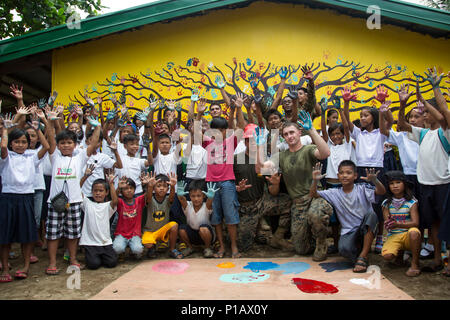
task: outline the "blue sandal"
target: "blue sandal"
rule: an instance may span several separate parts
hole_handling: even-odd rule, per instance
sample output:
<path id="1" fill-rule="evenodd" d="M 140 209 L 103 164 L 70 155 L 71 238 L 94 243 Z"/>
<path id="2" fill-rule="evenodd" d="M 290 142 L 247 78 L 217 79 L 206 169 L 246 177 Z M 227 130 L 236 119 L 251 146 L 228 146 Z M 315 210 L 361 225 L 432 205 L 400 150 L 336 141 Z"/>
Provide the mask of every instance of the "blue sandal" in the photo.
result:
<path id="1" fill-rule="evenodd" d="M 170 257 L 177 259 L 183 259 L 184 257 L 184 256 L 181 252 L 176 249 L 174 249 L 169 253 Z"/>

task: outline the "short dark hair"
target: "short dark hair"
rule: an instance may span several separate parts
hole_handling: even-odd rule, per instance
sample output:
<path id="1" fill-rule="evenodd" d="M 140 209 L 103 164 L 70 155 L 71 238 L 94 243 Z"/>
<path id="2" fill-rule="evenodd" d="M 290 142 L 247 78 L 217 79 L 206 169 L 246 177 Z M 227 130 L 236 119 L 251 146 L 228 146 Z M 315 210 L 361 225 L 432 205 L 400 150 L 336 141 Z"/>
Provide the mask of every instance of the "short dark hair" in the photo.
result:
<path id="1" fill-rule="evenodd" d="M 162 182 L 169 182 L 170 180 L 168 176 L 164 174 L 160 174 L 156 175 L 155 179 L 158 180 L 160 180 Z"/>
<path id="2" fill-rule="evenodd" d="M 305 94 L 309 93 L 308 92 L 307 88 L 303 87 L 301 87 L 296 91 L 304 91 Z"/>
<path id="3" fill-rule="evenodd" d="M 213 118 L 210 124 L 210 128 L 213 129 L 228 129 L 228 122 L 225 118 L 221 117 L 216 117 L 214 118 Z"/>
<path id="4" fill-rule="evenodd" d="M 353 161 L 349 160 L 344 160 L 339 164 L 338 168 L 338 172 L 342 167 L 351 167 L 353 171 L 353 172 L 357 173 L 357 169 L 356 165 Z"/>
<path id="5" fill-rule="evenodd" d="M 334 114 L 338 114 L 338 111 L 335 109 L 329 109 L 327 113 L 327 118 Z"/>
<path id="6" fill-rule="evenodd" d="M 198 190 L 205 191 L 206 188 L 205 187 L 206 185 L 204 180 L 192 180 L 189 185 L 188 188 L 189 192 L 190 191 Z"/>
<path id="7" fill-rule="evenodd" d="M 11 152 L 12 151 L 11 147 L 12 141 L 13 141 L 20 138 L 20 137 L 25 136 L 29 146 L 30 144 L 30 137 L 27 131 L 23 129 L 15 128 L 8 134 L 8 148 Z"/>
<path id="8" fill-rule="evenodd" d="M 109 190 L 109 185 L 105 179 L 96 179 L 92 184 L 92 191 L 94 187 L 94 185 L 100 184 L 103 185 L 105 189 L 107 192 L 108 194 Z"/>
<path id="9" fill-rule="evenodd" d="M 127 178 L 126 180 L 126 184 L 130 186 L 134 189 L 136 189 L 136 184 L 134 180 L 130 178 Z"/>
<path id="10" fill-rule="evenodd" d="M 328 132 L 328 136 L 331 136 L 332 132 L 336 130 L 337 129 L 339 129 L 343 135 L 344 133 L 344 129 L 342 123 L 332 123 L 334 124 L 330 125 L 327 132 Z"/>
<path id="11" fill-rule="evenodd" d="M 171 137 L 167 134 L 163 133 L 164 134 L 160 134 L 158 137 L 158 140 L 165 139 L 169 139 L 169 141 L 171 141 Z"/>
<path id="12" fill-rule="evenodd" d="M 130 134 L 126 135 L 123 139 L 123 143 L 124 145 L 128 143 L 129 142 L 138 141 L 140 140 L 139 136 L 138 136 L 134 134 Z"/>
<path id="13" fill-rule="evenodd" d="M 279 117 L 281 119 L 283 118 L 281 113 L 278 110 L 274 109 L 270 109 L 266 112 L 265 117 L 267 120 L 271 115 L 275 115 Z"/>
<path id="14" fill-rule="evenodd" d="M 91 138 L 93 134 L 95 130 L 96 129 L 91 129 L 90 131 L 86 133 L 86 140 L 90 138 L 90 136 Z M 103 139 L 103 134 L 101 130 L 99 136 L 99 141 L 102 141 Z"/>
<path id="15" fill-rule="evenodd" d="M 75 144 L 78 142 L 77 135 L 73 132 L 69 130 L 65 129 L 63 131 L 59 132 L 56 136 L 56 143 L 58 143 L 63 140 L 72 140 Z"/>

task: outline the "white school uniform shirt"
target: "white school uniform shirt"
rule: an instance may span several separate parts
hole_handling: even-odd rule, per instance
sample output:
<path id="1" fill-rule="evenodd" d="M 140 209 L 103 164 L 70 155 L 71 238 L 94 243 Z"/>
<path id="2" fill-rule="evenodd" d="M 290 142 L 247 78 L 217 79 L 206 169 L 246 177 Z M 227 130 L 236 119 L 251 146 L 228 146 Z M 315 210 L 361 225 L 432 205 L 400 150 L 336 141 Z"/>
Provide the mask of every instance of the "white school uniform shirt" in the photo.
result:
<path id="1" fill-rule="evenodd" d="M 167 175 L 170 173 L 175 173 L 176 175 L 178 161 L 177 161 L 175 152 L 170 152 L 170 153 L 166 155 L 162 155 L 159 149 L 158 152 L 155 158 L 154 159 L 154 170 L 156 175 L 161 174 Z"/>
<path id="2" fill-rule="evenodd" d="M 13 151 L 8 150 L 8 156 L 4 159 L 0 159 L 0 171 L 2 179 L 2 193 L 29 194 L 34 193 L 34 179 L 39 165 L 41 161 L 38 157 L 36 152 L 27 152 L 28 150 L 22 154 L 19 154 Z"/>
<path id="3" fill-rule="evenodd" d="M 144 146 L 143 139 L 144 132 L 145 130 L 145 126 L 143 125 L 138 129 L 137 133 L 139 134 L 140 140 L 140 145 L 138 153 L 138 157 L 145 158 L 147 158 L 148 155 L 147 150 Z"/>
<path id="4" fill-rule="evenodd" d="M 438 129 L 434 130 L 429 130 L 424 137 L 419 147 L 417 167 L 417 176 L 419 183 L 426 185 L 440 185 L 450 183 L 449 157 L 443 146 L 438 134 Z M 419 143 L 420 136 L 420 132 L 425 129 L 412 126 L 412 132 L 407 134 L 408 138 Z M 444 130 L 444 135 L 450 142 L 450 129 Z"/>
<path id="5" fill-rule="evenodd" d="M 54 153 L 50 155 L 50 158 L 52 166 L 52 180 L 49 197 L 47 202 L 51 204 L 51 199 L 56 196 L 59 192 L 63 191 L 64 181 L 67 181 L 67 188 L 64 188 L 66 195 L 69 199 L 70 204 L 83 202 L 80 184 L 80 181 L 84 174 L 83 169 L 88 161 L 87 150 L 79 147 L 78 150 L 74 150 L 72 157 L 68 156 L 63 156 L 59 150 L 55 149 Z"/>
<path id="6" fill-rule="evenodd" d="M 95 168 L 92 174 L 85 181 L 82 187 L 82 192 L 85 197 L 92 197 L 92 185 L 95 180 L 99 179 L 103 179 L 105 178 L 103 169 L 110 169 L 115 165 L 115 160 L 104 154 L 100 153 L 96 153 L 95 155 L 91 155 L 88 160 L 85 167 L 83 172 L 85 172 L 87 167 L 92 164 L 94 164 Z"/>
<path id="7" fill-rule="evenodd" d="M 351 160 L 352 156 L 352 150 L 353 148 L 351 140 L 348 143 L 344 137 L 343 143 L 339 145 L 334 144 L 329 138 L 327 143 L 329 147 L 330 151 L 330 155 L 327 159 L 326 178 L 337 179 L 338 168 L 340 163 L 345 160 Z"/>
<path id="8" fill-rule="evenodd" d="M 192 145 L 191 152 L 186 164 L 186 178 L 195 179 L 206 179 L 207 167 L 207 151 L 200 145 Z M 183 153 L 186 148 L 188 144 L 184 144 Z"/>
<path id="9" fill-rule="evenodd" d="M 142 159 L 125 155 L 124 156 L 120 155 L 122 161 L 123 167 L 122 169 L 116 169 L 117 174 L 119 179 L 124 176 L 132 179 L 136 184 L 136 188 L 135 193 L 142 193 L 143 190 L 140 178 L 141 172 L 149 168 L 145 166 L 146 159 Z M 118 185 L 118 180 L 116 180 L 116 189 Z"/>
<path id="10" fill-rule="evenodd" d="M 379 129 L 375 129 L 370 132 L 366 130 L 361 131 L 361 129 L 356 126 L 354 126 L 351 136 L 356 142 L 356 157 L 357 163 L 355 164 L 359 167 L 383 167 L 384 157 L 384 144 L 388 138 L 381 133 Z"/>
<path id="11" fill-rule="evenodd" d="M 42 160 L 43 168 L 43 174 L 46 176 L 51 176 L 52 174 L 52 167 L 48 151 L 44 156 Z"/>
<path id="12" fill-rule="evenodd" d="M 44 167 L 44 156 L 41 160 L 39 165 L 36 169 L 36 173 L 35 173 L 33 186 L 34 190 L 44 190 L 46 189 L 43 171 Z M 42 149 L 42 145 L 37 149 L 28 149 L 26 152 L 39 154 L 37 153 Z M 47 154 L 48 153 L 44 154 L 47 155 Z"/>
<path id="13" fill-rule="evenodd" d="M 199 230 L 201 224 L 202 225 L 203 224 L 210 225 L 210 218 L 212 211 L 212 210 L 207 209 L 205 201 L 202 206 L 197 213 L 196 211 L 195 213 L 194 207 L 191 201 L 187 201 L 187 205 L 185 210 L 184 208 L 183 211 L 186 217 L 186 220 L 188 224 L 191 228 L 195 230 Z"/>
<path id="14" fill-rule="evenodd" d="M 112 240 L 110 234 L 110 225 L 109 220 L 115 212 L 115 208 L 111 208 L 110 202 L 97 203 L 90 200 L 86 197 L 84 197 L 81 207 L 85 213 L 79 245 L 94 246 L 103 246 L 112 245 Z"/>
<path id="15" fill-rule="evenodd" d="M 401 162 L 403 169 L 404 174 L 409 175 L 417 175 L 417 164 L 419 149 L 419 144 L 416 142 L 408 138 L 407 132 L 397 132 L 390 128 L 390 134 L 387 142 L 398 147 Z"/>

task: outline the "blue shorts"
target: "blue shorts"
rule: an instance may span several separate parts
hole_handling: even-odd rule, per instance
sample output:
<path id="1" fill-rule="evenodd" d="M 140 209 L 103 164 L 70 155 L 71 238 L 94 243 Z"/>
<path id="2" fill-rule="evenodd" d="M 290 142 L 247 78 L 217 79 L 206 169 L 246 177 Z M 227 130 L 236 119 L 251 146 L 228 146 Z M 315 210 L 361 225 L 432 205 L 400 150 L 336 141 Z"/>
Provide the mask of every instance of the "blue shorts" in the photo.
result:
<path id="1" fill-rule="evenodd" d="M 213 201 L 213 212 L 211 216 L 211 221 L 210 221 L 212 225 L 217 225 L 222 223 L 224 219 L 226 224 L 231 225 L 238 224 L 240 220 L 238 211 L 239 205 L 236 188 L 235 181 L 233 180 L 228 180 L 226 181 L 215 182 L 216 188 L 220 188 L 215 194 Z"/>

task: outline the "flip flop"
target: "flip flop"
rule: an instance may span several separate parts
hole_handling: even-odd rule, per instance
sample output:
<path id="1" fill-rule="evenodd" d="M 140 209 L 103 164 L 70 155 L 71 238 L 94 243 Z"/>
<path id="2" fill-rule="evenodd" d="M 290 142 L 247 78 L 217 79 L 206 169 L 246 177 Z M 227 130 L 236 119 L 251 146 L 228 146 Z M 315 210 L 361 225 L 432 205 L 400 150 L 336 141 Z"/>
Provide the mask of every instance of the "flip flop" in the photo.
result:
<path id="1" fill-rule="evenodd" d="M 38 262 L 39 260 L 37 256 L 33 255 L 31 255 L 30 258 L 30 263 L 33 264 Z"/>
<path id="2" fill-rule="evenodd" d="M 367 272 L 368 262 L 367 258 L 359 257 L 356 259 L 355 267 L 358 266 L 364 267 L 364 269 L 359 270 L 355 270 L 355 268 L 353 268 L 353 272 L 356 273 L 363 273 Z"/>
<path id="3" fill-rule="evenodd" d="M 7 275 L 0 275 L 0 283 L 3 283 L 12 282 L 13 280 L 12 276 L 9 274 L 5 274 Z"/>
<path id="4" fill-rule="evenodd" d="M 232 253 L 232 258 L 235 259 L 241 258 L 241 256 L 240 252 L 235 252 L 237 253 Z"/>
<path id="5" fill-rule="evenodd" d="M 75 266 L 79 268 L 80 270 L 84 270 L 85 269 L 85 265 L 78 263 L 71 263 L 70 266 Z"/>
<path id="6" fill-rule="evenodd" d="M 170 257 L 177 259 L 183 259 L 184 257 L 184 256 L 181 252 L 176 249 L 174 249 L 169 253 Z"/>
<path id="7" fill-rule="evenodd" d="M 225 253 L 226 252 L 221 251 L 217 251 L 219 252 L 214 253 L 213 257 L 216 258 L 223 258 Z"/>
<path id="8" fill-rule="evenodd" d="M 189 247 L 186 248 L 180 252 L 182 253 L 184 257 L 186 257 L 193 253 L 193 249 Z"/>
<path id="9" fill-rule="evenodd" d="M 20 271 L 22 270 L 17 270 L 14 277 L 17 279 L 26 279 L 28 276 L 28 272 Z"/>
<path id="10" fill-rule="evenodd" d="M 48 267 L 45 271 L 46 274 L 49 275 L 58 275 L 59 273 L 59 269 L 56 267 Z"/>
<path id="11" fill-rule="evenodd" d="M 416 277 L 420 275 L 421 273 L 421 271 L 416 269 L 409 268 L 406 273 L 406 276 L 411 277 Z"/>

